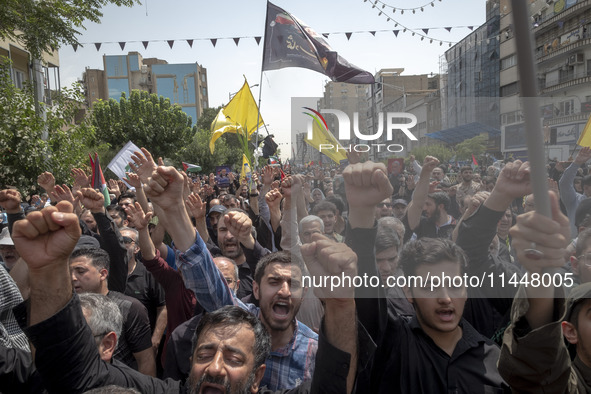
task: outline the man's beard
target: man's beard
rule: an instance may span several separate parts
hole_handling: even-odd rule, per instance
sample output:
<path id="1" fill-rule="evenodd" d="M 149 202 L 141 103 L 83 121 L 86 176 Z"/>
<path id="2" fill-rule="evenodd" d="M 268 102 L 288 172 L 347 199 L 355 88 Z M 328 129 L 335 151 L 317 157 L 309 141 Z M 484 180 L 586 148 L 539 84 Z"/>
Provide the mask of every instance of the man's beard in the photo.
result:
<path id="1" fill-rule="evenodd" d="M 255 379 L 255 370 L 253 370 L 248 378 L 244 384 L 240 381 L 235 384 L 239 387 L 233 387 L 227 379 L 222 377 L 217 377 L 215 378 L 206 373 L 202 376 L 200 380 L 196 382 L 196 377 L 191 373 L 188 379 L 188 383 L 190 390 L 190 394 L 197 394 L 200 392 L 201 388 L 204 383 L 209 383 L 224 386 L 226 394 L 246 394 L 250 393 L 250 388 L 253 384 Z"/>
<path id="2" fill-rule="evenodd" d="M 220 248 L 223 256 L 228 258 L 235 259 L 244 255 L 244 253 L 241 245 L 240 242 L 236 241 L 237 246 L 234 251 L 228 251 L 225 246 L 222 242 L 218 242 L 220 243 Z"/>
<path id="3" fill-rule="evenodd" d="M 428 216 L 428 221 L 432 223 L 436 223 L 440 215 L 440 211 L 439 208 L 436 208 L 432 215 L 429 218 Z"/>

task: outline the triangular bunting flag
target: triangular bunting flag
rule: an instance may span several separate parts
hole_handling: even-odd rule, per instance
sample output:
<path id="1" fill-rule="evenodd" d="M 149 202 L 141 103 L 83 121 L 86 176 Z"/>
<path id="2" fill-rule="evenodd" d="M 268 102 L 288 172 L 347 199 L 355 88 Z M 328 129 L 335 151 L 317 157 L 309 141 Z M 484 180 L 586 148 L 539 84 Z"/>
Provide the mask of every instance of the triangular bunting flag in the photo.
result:
<path id="1" fill-rule="evenodd" d="M 369 33 L 373 36 L 375 36 L 376 32 L 377 31 L 370 31 Z"/>
<path id="2" fill-rule="evenodd" d="M 211 41 L 211 42 L 214 48 L 216 46 L 217 40 L 218 39 L 214 38 L 209 40 Z"/>
<path id="3" fill-rule="evenodd" d="M 235 43 L 237 47 L 240 40 L 240 37 L 235 37 L 234 39 L 233 37 L 233 39 Z"/>
<path id="4" fill-rule="evenodd" d="M 425 28 L 421 30 L 426 34 L 428 34 L 429 29 L 428 28 Z"/>
<path id="5" fill-rule="evenodd" d="M 257 45 L 259 45 L 262 37 L 258 36 L 259 37 L 254 37 L 256 42 L 257 42 Z"/>
<path id="6" fill-rule="evenodd" d="M 97 43 L 93 44 L 95 45 L 97 51 L 99 51 L 101 47 L 102 43 Z"/>
<path id="7" fill-rule="evenodd" d="M 468 27 L 472 32 L 474 27 L 474 26 L 468 26 Z"/>
<path id="8" fill-rule="evenodd" d="M 78 44 L 72 44 L 72 46 L 74 50 L 74 52 L 76 52 L 78 47 Z"/>
<path id="9" fill-rule="evenodd" d="M 445 29 L 449 32 L 451 32 L 452 27 L 445 27 Z"/>
<path id="10" fill-rule="evenodd" d="M 351 32 L 349 32 L 345 33 L 345 34 L 347 38 L 347 40 L 349 40 L 352 34 Z"/>
<path id="11" fill-rule="evenodd" d="M 149 42 L 150 41 L 142 41 L 142 43 L 145 49 L 147 49 Z"/>
<path id="12" fill-rule="evenodd" d="M 190 47 L 192 48 L 193 42 L 192 38 L 191 40 L 187 39 L 189 40 L 186 40 Z"/>
<path id="13" fill-rule="evenodd" d="M 326 38 L 330 37 L 329 36 L 329 33 L 322 33 L 322 35 Z"/>
<path id="14" fill-rule="evenodd" d="M 172 49 L 174 44 L 174 40 L 168 40 L 167 42 L 170 48 Z"/>
<path id="15" fill-rule="evenodd" d="M 399 31 L 400 30 L 393 30 L 393 32 L 397 38 Z"/>
<path id="16" fill-rule="evenodd" d="M 127 42 L 119 42 L 119 43 L 121 50 L 124 50 L 126 43 Z"/>

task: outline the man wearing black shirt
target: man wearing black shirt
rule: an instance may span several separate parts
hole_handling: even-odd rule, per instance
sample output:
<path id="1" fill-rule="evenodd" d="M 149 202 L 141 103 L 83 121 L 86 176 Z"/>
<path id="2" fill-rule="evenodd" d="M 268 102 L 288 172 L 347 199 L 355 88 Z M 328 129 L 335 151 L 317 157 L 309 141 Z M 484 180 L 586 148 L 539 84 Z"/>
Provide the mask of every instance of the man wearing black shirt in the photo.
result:
<path id="1" fill-rule="evenodd" d="M 72 206 L 67 202 L 61 202 L 55 207 L 48 207 L 15 225 L 15 244 L 29 267 L 31 292 L 30 305 L 21 304 L 16 312 L 19 322 L 37 349 L 37 367 L 49 390 L 57 391 L 79 391 L 111 384 L 135 387 L 145 393 L 184 392 L 187 388 L 174 381 L 163 381 L 111 366 L 100 360 L 88 326 L 82 322 L 77 296 L 72 294 L 72 285 L 67 274 L 68 257 L 80 234 L 77 218 L 72 212 Z M 268 337 L 258 319 L 231 305 L 211 314 L 202 320 L 196 334 L 197 339 L 189 385 L 194 392 L 205 392 L 207 387 L 222 392 L 236 392 L 243 388 L 255 393 L 265 370 L 264 362 L 270 347 Z M 357 362 L 357 348 L 355 314 L 355 305 L 351 288 L 338 288 L 332 295 L 325 292 L 318 295 L 325 297 L 326 309 L 314 378 L 311 383 L 286 392 L 296 393 L 323 392 L 351 393 L 353 386 Z M 356 273 L 356 256 L 344 245 L 337 246 L 318 235 L 302 252 L 311 272 L 321 275 L 337 271 L 350 276 Z M 173 207 L 166 213 L 174 224 L 169 229 L 176 246 L 185 251 L 195 241 L 191 223 L 184 209 L 173 212 Z M 168 181 L 154 177 L 156 181 L 172 193 L 177 194 L 183 183 L 182 177 L 172 167 L 157 169 Z"/>
<path id="2" fill-rule="evenodd" d="M 400 316 L 387 306 L 383 287 L 377 286 L 356 289 L 356 303 L 359 320 L 367 328 L 377 345 L 370 374 L 360 376 L 357 388 L 358 392 L 377 393 L 391 393 L 393 388 L 403 393 L 475 393 L 502 392 L 508 388 L 496 369 L 499 350 L 493 342 L 480 335 L 462 317 L 466 296 L 466 286 L 437 286 L 433 278 L 445 275 L 451 277 L 463 275 L 466 264 L 465 254 L 449 240 L 425 238 L 406 245 L 400 256 L 400 262 L 406 277 L 415 276 L 421 287 L 410 282 L 404 289 L 407 298 L 414 306 L 416 315 L 409 320 Z M 358 275 L 371 277 L 378 276 L 374 247 L 377 229 L 372 215 L 375 205 L 391 194 L 392 190 L 383 164 L 365 163 L 348 166 L 343 173 L 350 210 L 346 242 L 357 253 L 360 263 Z"/>
<path id="3" fill-rule="evenodd" d="M 70 267 L 72 286 L 77 293 L 91 292 L 106 295 L 118 305 L 123 316 L 123 332 L 118 344 L 114 357 L 143 373 L 156 376 L 155 357 L 152 347 L 151 334 L 148 316 L 145 307 L 136 299 L 114 291 L 109 291 L 107 278 L 109 271 L 109 256 L 104 250 L 96 248 L 82 248 L 74 251 L 69 259 Z"/>

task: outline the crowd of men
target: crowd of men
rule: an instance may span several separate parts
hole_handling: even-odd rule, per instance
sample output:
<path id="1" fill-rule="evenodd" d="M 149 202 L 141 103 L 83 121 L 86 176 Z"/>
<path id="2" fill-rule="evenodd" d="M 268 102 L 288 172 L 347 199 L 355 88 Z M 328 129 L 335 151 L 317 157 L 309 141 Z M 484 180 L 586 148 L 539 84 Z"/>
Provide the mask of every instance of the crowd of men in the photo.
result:
<path id="1" fill-rule="evenodd" d="M 108 181 L 111 205 L 105 204 L 105 193 L 91 187 L 91 178 L 81 169 L 73 169 L 71 184 L 58 185 L 50 171 L 39 175 L 38 183 L 45 193 L 25 199 L 12 187 L 0 191 L 0 204 L 8 220 L 0 235 L 0 392 L 5 393 L 128 393 L 272 393 L 412 393 L 591 392 L 591 174 L 586 174 L 591 148 L 582 148 L 571 162 L 548 164 L 548 188 L 552 217 L 536 214 L 528 162 L 510 160 L 478 171 L 471 166 L 459 167 L 453 177 L 437 158 L 428 156 L 420 163 L 411 155 L 407 166 L 389 174 L 385 165 L 350 156 L 346 168 L 295 168 L 263 167 L 247 180 L 225 170 L 218 175 L 194 176 L 156 162 L 147 149 L 134 153 L 126 179 Z M 440 280 L 445 277 L 483 279 L 478 283 Z"/>

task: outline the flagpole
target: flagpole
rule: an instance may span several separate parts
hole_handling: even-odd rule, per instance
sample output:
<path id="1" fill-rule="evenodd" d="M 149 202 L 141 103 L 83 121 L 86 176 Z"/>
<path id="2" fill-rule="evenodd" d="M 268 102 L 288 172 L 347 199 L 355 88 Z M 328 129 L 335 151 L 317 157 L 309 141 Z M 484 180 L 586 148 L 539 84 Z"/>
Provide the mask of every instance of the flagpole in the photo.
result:
<path id="1" fill-rule="evenodd" d="M 527 6 L 526 2 L 522 0 L 512 0 L 513 26 L 515 30 L 515 35 L 518 71 L 521 84 L 522 105 L 525 121 L 525 129 L 528 157 L 530 164 L 530 178 L 532 182 L 534 198 L 536 203 L 535 211 L 545 216 L 551 217 L 550 201 L 548 196 L 547 177 L 543 147 L 542 128 L 537 100 L 536 72 L 532 39 Z"/>
<path id="2" fill-rule="evenodd" d="M 263 48 L 261 60 L 261 67 L 259 87 L 259 95 L 257 109 L 257 116 L 256 127 L 257 125 L 255 140 L 255 154 L 258 147 L 258 137 L 259 121 L 261 113 L 260 109 L 261 105 L 262 94 L 263 82 L 263 72 L 266 44 L 266 37 L 263 37 Z M 266 11 L 265 18 L 265 25 L 264 34 L 266 34 L 267 23 L 269 12 L 269 2 L 267 1 Z M 253 168 L 256 173 L 258 166 L 258 157 L 253 153 L 254 162 Z M 268 131 L 267 129 L 267 134 L 269 134 Z M 266 131 L 266 125 L 265 128 Z"/>

